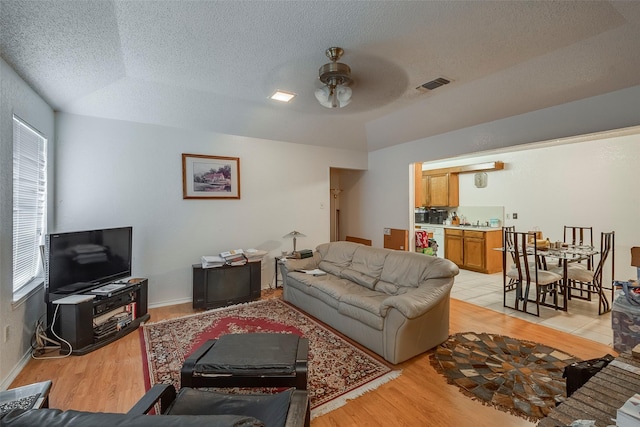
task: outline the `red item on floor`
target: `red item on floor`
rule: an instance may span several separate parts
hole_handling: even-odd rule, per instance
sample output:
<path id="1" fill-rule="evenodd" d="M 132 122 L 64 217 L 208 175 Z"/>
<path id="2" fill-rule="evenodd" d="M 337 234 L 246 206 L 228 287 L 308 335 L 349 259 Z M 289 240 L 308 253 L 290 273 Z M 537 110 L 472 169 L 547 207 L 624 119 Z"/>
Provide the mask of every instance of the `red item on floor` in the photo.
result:
<path id="1" fill-rule="evenodd" d="M 423 248 L 428 248 L 429 246 L 429 234 L 427 231 L 423 230 L 417 230 L 416 229 L 415 234 L 416 247 Z"/>

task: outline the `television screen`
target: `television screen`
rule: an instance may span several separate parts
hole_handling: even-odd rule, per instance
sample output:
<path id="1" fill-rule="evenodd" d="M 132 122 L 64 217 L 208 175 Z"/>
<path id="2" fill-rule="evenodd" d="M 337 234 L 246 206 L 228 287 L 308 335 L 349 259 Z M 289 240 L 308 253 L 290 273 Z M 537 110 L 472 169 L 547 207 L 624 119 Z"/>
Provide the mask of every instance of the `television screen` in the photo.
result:
<path id="1" fill-rule="evenodd" d="M 55 294 L 62 295 L 78 293 L 131 275 L 132 243 L 132 227 L 117 228 L 52 234 L 46 235 L 46 269 L 45 288 L 46 302 L 53 301 L 48 295 Z"/>

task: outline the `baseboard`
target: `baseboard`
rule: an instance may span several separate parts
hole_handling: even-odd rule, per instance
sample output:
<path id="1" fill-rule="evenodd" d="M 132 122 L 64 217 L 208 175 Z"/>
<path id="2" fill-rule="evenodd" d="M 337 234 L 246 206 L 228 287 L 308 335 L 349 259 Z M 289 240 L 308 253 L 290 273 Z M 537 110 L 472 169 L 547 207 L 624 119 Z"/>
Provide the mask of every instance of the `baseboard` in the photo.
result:
<path id="1" fill-rule="evenodd" d="M 26 365 L 29 361 L 31 357 L 31 348 L 25 354 L 9 373 L 2 381 L 0 384 L 0 390 L 7 390 L 11 384 Z"/>
<path id="2" fill-rule="evenodd" d="M 170 300 L 159 302 L 153 303 L 148 305 L 148 308 L 157 308 L 167 306 L 181 304 L 186 303 L 190 303 L 194 300 L 191 298 L 182 298 L 180 299 Z"/>

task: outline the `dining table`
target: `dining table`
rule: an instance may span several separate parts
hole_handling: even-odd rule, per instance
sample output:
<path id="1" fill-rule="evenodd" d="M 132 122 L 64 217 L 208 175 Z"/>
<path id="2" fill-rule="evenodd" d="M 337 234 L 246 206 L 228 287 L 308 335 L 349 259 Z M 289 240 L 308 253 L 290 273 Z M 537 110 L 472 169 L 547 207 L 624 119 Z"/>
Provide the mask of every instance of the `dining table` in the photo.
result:
<path id="1" fill-rule="evenodd" d="M 552 262 L 555 262 L 555 267 L 561 267 L 563 279 L 562 284 L 562 289 L 563 305 L 565 312 L 567 309 L 567 305 L 569 294 L 569 288 L 568 267 L 570 263 L 577 263 L 583 261 L 593 260 L 593 257 L 600 253 L 594 246 L 586 245 L 568 245 L 564 244 L 560 247 L 547 247 L 537 248 L 536 252 L 541 262 L 543 269 L 547 270 L 551 269 Z M 610 304 L 605 299 L 606 305 Z"/>
<path id="2" fill-rule="evenodd" d="M 533 246 L 527 246 L 527 254 L 537 256 L 537 261 L 542 269 L 549 270 L 556 268 L 562 268 L 562 305 L 556 304 L 556 308 L 560 310 L 567 311 L 567 306 L 569 294 L 569 290 L 568 267 L 570 263 L 575 263 L 588 260 L 599 254 L 599 252 L 594 246 L 584 245 L 572 245 L 562 244 L 561 247 L 556 247 L 546 246 L 534 248 Z M 508 266 L 503 264 L 503 272 L 508 271 Z M 504 247 L 494 248 L 496 250 L 505 251 Z M 505 264 L 507 258 L 504 256 Z"/>

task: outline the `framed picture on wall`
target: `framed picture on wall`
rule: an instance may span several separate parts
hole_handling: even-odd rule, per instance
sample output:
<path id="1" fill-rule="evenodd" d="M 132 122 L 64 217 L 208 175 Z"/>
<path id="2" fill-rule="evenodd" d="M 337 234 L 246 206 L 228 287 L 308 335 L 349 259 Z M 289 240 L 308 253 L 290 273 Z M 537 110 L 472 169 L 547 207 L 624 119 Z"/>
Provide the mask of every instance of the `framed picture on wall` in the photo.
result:
<path id="1" fill-rule="evenodd" d="M 183 187 L 183 199 L 240 199 L 240 160 L 236 157 L 227 157 L 182 153 Z"/>

